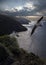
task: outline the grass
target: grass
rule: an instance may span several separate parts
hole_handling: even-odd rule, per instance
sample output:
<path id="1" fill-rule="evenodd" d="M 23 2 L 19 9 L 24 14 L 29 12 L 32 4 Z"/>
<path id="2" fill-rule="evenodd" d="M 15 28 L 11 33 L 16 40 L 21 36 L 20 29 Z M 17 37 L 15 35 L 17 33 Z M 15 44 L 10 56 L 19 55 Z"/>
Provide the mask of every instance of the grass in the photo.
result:
<path id="1" fill-rule="evenodd" d="M 0 45 L 3 45 L 7 50 L 9 54 L 13 54 L 11 56 L 13 55 L 13 57 L 15 60 L 15 65 L 16 65 L 17 61 L 19 63 L 17 65 L 19 64 L 24 65 L 44 65 L 44 62 L 38 57 L 40 56 L 37 56 L 34 54 L 30 52 L 31 53 L 29 53 L 21 48 L 20 49 L 16 38 L 12 37 L 14 38 L 12 38 L 7 35 L 6 37 L 6 35 L 1 37 L 0 38 Z"/>

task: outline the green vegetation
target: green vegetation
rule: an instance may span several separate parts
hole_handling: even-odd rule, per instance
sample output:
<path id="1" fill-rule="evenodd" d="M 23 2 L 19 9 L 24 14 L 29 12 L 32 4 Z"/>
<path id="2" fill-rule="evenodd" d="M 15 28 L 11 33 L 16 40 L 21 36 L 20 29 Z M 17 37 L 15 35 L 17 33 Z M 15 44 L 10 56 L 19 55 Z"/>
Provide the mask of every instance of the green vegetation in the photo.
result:
<path id="1" fill-rule="evenodd" d="M 18 43 L 17 42 L 16 38 L 12 37 L 14 38 L 12 38 L 8 36 L 6 36 L 2 37 L 4 36 L 0 37 L 0 42 L 6 46 L 7 47 L 11 47 L 9 46 L 15 47 L 19 47 Z"/>
<path id="2" fill-rule="evenodd" d="M 15 62 L 11 65 L 46 65 L 44 63 L 39 57 L 32 53 L 29 53 L 21 48 L 20 49 L 16 38 L 12 37 L 14 38 L 12 38 L 8 36 L 3 36 L 1 37 L 0 38 L 0 53 L 2 53 L 1 49 L 5 48 L 6 49 L 6 53 L 7 51 L 9 55 L 4 54 L 6 55 L 5 56 L 9 57 L 13 59 L 15 60 L 12 62 Z M 5 63 L 7 64 L 4 65 L 7 65 L 8 61 L 9 62 L 9 58 L 7 63 L 6 60 L 5 61 L 2 65 Z M 5 55 L 2 56 L 1 54 L 1 58 L 2 57 Z M 2 47 L 4 48 L 1 48 Z M 3 51 L 3 53 L 4 53 L 4 52 Z M 10 57 L 10 55 L 11 55 L 11 56 Z M 4 59 L 5 58 L 3 58 L 3 59 Z M 6 57 L 6 59 L 7 59 L 7 58 Z M 10 61 L 11 63 L 11 60 Z M 9 63 L 9 65 L 10 65 L 10 64 Z"/>

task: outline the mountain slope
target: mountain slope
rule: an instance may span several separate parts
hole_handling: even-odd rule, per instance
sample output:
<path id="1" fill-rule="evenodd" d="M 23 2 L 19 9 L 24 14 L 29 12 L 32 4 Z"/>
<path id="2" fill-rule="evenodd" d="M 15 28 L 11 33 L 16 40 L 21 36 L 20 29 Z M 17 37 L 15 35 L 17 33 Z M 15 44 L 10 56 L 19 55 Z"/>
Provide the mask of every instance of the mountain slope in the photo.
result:
<path id="1" fill-rule="evenodd" d="M 21 17 L 17 18 L 16 16 L 16 20 L 22 24 L 29 24 L 30 21 L 24 18 Z"/>
<path id="2" fill-rule="evenodd" d="M 23 26 L 17 21 L 12 17 L 6 15 L 0 14 L 0 35 L 9 34 L 13 32 L 13 31 L 18 32 L 26 31 L 27 29 Z"/>

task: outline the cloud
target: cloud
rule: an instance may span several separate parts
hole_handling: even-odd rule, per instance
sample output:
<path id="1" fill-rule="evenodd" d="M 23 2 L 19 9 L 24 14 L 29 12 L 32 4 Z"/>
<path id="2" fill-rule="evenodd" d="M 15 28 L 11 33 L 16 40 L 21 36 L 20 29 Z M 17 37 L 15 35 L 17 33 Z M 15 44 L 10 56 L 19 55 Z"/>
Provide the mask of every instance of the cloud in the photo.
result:
<path id="1" fill-rule="evenodd" d="M 36 8 L 33 4 L 32 2 L 29 2 L 25 4 L 24 7 L 28 7 L 26 8 L 33 10 Z"/>
<path id="2" fill-rule="evenodd" d="M 40 12 L 36 12 L 36 15 L 42 15 L 44 14 Z"/>
<path id="3" fill-rule="evenodd" d="M 24 8 L 21 6 L 17 6 L 19 7 L 9 8 L 7 8 L 3 11 L 15 12 L 22 10 Z"/>
<path id="4" fill-rule="evenodd" d="M 18 6 L 18 7 L 13 8 L 16 9 L 19 11 L 23 9 L 23 7 L 22 6 Z"/>
<path id="5" fill-rule="evenodd" d="M 8 8 L 8 9 L 6 7 L 5 11 L 9 10 L 10 11 L 14 12 L 17 11 L 30 11 L 35 9 L 36 8 L 33 4 L 32 2 L 28 2 L 27 4 L 26 2 L 24 6 L 17 6 L 12 8 Z"/>
<path id="6" fill-rule="evenodd" d="M 1 5 L 0 9 L 2 9 L 6 11 L 13 12 L 10 14 L 15 13 L 17 16 L 17 14 L 22 15 L 46 15 L 46 0 L 0 0 L 0 3 L 2 3 L 2 5 L 0 4 Z M 5 4 L 4 5 L 4 3 L 5 3 Z M 8 6 L 8 7 L 7 8 L 7 6 Z"/>
<path id="7" fill-rule="evenodd" d="M 33 15 L 45 15 L 46 17 L 46 0 L 29 0 L 33 2 L 33 6 L 36 7 L 32 12 Z"/>
<path id="8" fill-rule="evenodd" d="M 0 3 L 2 3 L 8 0 L 0 0 Z"/>
<path id="9" fill-rule="evenodd" d="M 45 8 L 46 4 L 46 0 L 37 0 L 37 3 L 34 2 L 34 6 L 36 6 L 36 10 L 34 11 L 42 12 L 42 11 L 46 10 L 46 6 Z"/>
<path id="10" fill-rule="evenodd" d="M 17 9 L 12 8 L 10 9 L 5 9 L 5 11 L 12 12 L 17 12 Z"/>

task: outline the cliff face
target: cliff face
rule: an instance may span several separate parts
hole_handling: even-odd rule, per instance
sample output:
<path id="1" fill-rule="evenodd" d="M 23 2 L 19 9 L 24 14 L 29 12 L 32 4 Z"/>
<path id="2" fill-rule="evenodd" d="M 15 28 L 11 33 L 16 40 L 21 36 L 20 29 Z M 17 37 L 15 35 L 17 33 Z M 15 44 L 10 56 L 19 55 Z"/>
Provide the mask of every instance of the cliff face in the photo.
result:
<path id="1" fill-rule="evenodd" d="M 17 21 L 12 17 L 5 15 L 0 14 L 0 35 L 7 34 L 9 34 L 13 32 L 13 31 L 18 32 L 26 31 L 27 29 L 23 26 Z"/>

